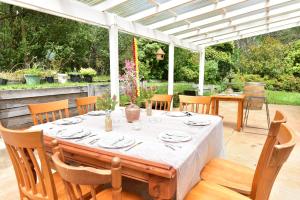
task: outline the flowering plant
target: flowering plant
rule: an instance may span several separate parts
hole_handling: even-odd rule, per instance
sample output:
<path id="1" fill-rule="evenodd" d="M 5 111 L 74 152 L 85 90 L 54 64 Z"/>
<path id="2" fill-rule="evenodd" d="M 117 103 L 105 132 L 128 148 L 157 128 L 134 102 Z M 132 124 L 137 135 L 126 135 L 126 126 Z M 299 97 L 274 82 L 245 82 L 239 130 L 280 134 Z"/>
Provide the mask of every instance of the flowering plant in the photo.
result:
<path id="1" fill-rule="evenodd" d="M 120 75 L 120 80 L 123 81 L 123 88 L 125 92 L 126 95 L 130 97 L 132 103 L 136 103 L 137 97 L 137 87 L 136 80 L 137 76 L 135 68 L 135 64 L 131 61 L 127 60 L 125 60 L 125 65 L 123 69 L 124 71 L 124 73 L 121 77 Z"/>
<path id="2" fill-rule="evenodd" d="M 152 87 L 142 87 L 141 90 L 141 97 L 142 99 L 147 101 L 148 103 L 152 97 L 153 97 L 155 93 L 157 88 L 154 86 L 150 86 Z"/>
<path id="3" fill-rule="evenodd" d="M 96 109 L 99 110 L 109 110 L 111 111 L 115 110 L 115 107 L 117 103 L 115 94 L 112 99 L 109 94 L 110 93 L 106 93 L 100 97 L 97 97 L 96 105 Z"/>

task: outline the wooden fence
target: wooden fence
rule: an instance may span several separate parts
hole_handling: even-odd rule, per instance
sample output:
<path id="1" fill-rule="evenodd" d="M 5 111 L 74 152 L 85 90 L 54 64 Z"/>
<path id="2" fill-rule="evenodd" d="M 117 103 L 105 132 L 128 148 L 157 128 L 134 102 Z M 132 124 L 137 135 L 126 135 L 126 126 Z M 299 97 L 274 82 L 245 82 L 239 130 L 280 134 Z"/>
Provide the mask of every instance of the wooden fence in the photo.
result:
<path id="1" fill-rule="evenodd" d="M 5 127 L 17 129 L 20 128 L 25 128 L 30 126 L 33 124 L 27 105 L 33 103 L 43 103 L 47 102 L 60 100 L 67 99 L 69 100 L 69 107 L 71 116 L 78 114 L 76 108 L 75 99 L 79 97 L 99 95 L 103 94 L 105 90 L 109 89 L 109 85 L 90 85 L 86 86 L 67 87 L 57 88 L 40 89 L 20 90 L 14 90 L 0 91 L 0 121 Z"/>

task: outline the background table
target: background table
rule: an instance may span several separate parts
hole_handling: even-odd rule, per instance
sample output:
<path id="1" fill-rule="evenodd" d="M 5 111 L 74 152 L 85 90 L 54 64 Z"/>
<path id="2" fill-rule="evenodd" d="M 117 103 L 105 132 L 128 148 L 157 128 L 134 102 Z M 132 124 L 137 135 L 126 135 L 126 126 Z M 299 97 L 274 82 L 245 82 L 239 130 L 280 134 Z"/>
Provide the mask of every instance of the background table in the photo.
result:
<path id="1" fill-rule="evenodd" d="M 219 114 L 219 102 L 222 101 L 231 101 L 236 102 L 238 103 L 237 118 L 237 131 L 240 131 L 243 125 L 243 111 L 245 95 L 244 94 L 240 94 L 240 95 L 233 96 L 227 95 L 216 95 L 212 96 L 212 114 L 217 115 Z"/>
<path id="2" fill-rule="evenodd" d="M 74 125 L 58 126 L 51 123 L 35 126 L 34 129 L 43 129 L 46 135 L 45 142 L 47 148 L 47 152 L 51 153 L 51 142 L 54 138 L 57 129 L 65 128 L 72 129 L 81 128 L 88 129 L 100 136 L 104 134 L 120 134 L 132 137 L 137 141 L 143 141 L 143 144 L 137 146 L 129 151 L 124 151 L 124 149 L 105 149 L 92 145 L 87 144 L 89 139 L 80 141 L 72 140 L 59 140 L 59 144 L 63 148 L 65 156 L 68 162 L 73 162 L 99 168 L 110 168 L 111 159 L 115 156 L 120 157 L 122 162 L 122 174 L 127 177 L 148 183 L 149 187 L 149 193 L 153 199 L 172 199 L 177 191 L 177 199 L 182 200 L 187 193 L 200 179 L 199 175 L 201 170 L 206 163 L 213 158 L 223 155 L 223 126 L 221 118 L 217 116 L 203 115 L 197 115 L 197 117 L 210 120 L 211 124 L 207 126 L 199 127 L 191 127 L 183 123 L 188 117 L 168 117 L 165 112 L 159 111 L 153 111 L 153 117 L 147 117 L 145 112 L 141 112 L 141 118 L 140 122 L 141 130 L 137 131 L 132 128 L 133 124 L 127 124 L 123 111 L 115 111 L 112 113 L 113 123 L 113 131 L 108 133 L 104 131 L 104 116 L 84 116 L 85 119 L 81 123 Z M 193 136 L 191 141 L 179 144 L 182 148 L 174 150 L 165 147 L 164 143 L 158 140 L 158 134 L 165 130 L 176 130 L 183 131 Z"/>

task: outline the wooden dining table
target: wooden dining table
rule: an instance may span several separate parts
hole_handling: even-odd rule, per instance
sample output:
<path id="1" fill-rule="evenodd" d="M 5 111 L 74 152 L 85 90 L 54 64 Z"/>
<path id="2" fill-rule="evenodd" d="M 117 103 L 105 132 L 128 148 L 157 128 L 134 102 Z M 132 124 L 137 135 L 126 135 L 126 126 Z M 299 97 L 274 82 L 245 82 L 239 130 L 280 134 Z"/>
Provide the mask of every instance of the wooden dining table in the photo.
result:
<path id="1" fill-rule="evenodd" d="M 138 131 L 128 127 L 136 126 L 126 122 L 125 116 L 116 115 L 115 117 L 123 118 L 122 122 L 116 122 L 113 126 L 113 131 L 108 133 L 104 132 L 104 116 L 101 117 L 85 116 L 85 121 L 77 125 L 63 126 L 54 125 L 54 122 L 31 127 L 34 129 L 43 129 L 44 135 L 44 143 L 48 154 L 52 154 L 52 140 L 57 140 L 60 147 L 62 148 L 66 162 L 77 165 L 83 165 L 98 168 L 110 169 L 112 158 L 117 156 L 121 159 L 122 171 L 122 176 L 142 182 L 148 183 L 148 192 L 152 199 L 159 200 L 170 200 L 176 198 L 182 200 L 185 195 L 200 179 L 199 175 L 201 170 L 208 161 L 212 158 L 222 156 L 224 148 L 223 135 L 223 126 L 220 118 L 216 116 L 194 114 L 198 117 L 210 121 L 210 125 L 199 127 L 190 127 L 182 122 L 186 119 L 192 119 L 188 117 L 169 117 L 162 111 L 153 111 L 152 121 L 146 116 L 146 112 L 142 111 L 140 121 L 142 128 Z M 87 145 L 73 140 L 61 139 L 52 134 L 56 128 L 67 131 L 70 126 L 84 127 L 86 129 L 92 128 L 93 132 L 99 134 L 99 137 L 110 134 L 126 133 L 133 136 L 138 140 L 144 139 L 144 143 L 129 151 L 122 149 L 115 150 L 96 147 Z M 164 143 L 158 140 L 158 134 L 165 127 L 172 127 L 176 130 L 183 130 L 192 135 L 192 140 L 184 143 L 176 143 L 176 145 L 182 145 L 176 151 L 163 146 Z M 99 124 L 94 122 L 99 120 Z"/>
<path id="2" fill-rule="evenodd" d="M 215 95 L 211 96 L 212 100 L 212 114 L 217 115 L 219 115 L 219 102 L 222 101 L 233 102 L 237 102 L 238 105 L 237 110 L 237 115 L 236 130 L 239 131 L 240 131 L 243 126 L 243 106 L 244 108 L 245 95 L 243 94 L 224 94 L 220 95 Z"/>

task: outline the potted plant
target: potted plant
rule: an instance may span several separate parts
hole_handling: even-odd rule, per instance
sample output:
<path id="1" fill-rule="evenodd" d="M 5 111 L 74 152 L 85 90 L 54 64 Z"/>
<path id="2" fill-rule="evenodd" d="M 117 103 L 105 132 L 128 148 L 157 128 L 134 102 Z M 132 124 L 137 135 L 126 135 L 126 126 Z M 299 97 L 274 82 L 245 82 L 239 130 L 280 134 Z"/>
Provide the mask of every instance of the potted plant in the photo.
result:
<path id="1" fill-rule="evenodd" d="M 131 103 L 125 108 L 125 112 L 126 116 L 128 122 L 131 123 L 138 120 L 140 116 L 140 108 L 136 105 L 136 101 L 138 96 L 137 79 L 136 72 L 134 65 L 135 64 L 131 61 L 127 60 L 125 62 L 125 67 L 123 68 L 124 72 L 124 73 L 120 78 L 123 84 L 123 88 L 126 95 L 130 97 Z"/>
<path id="2" fill-rule="evenodd" d="M 49 70 L 44 71 L 44 76 L 47 83 L 54 83 L 54 76 L 58 73 L 56 72 L 58 71 L 54 70 L 49 69 Z"/>
<path id="3" fill-rule="evenodd" d="M 81 68 L 80 70 L 80 74 L 84 77 L 84 81 L 87 82 L 91 83 L 92 81 L 93 83 L 93 77 L 96 76 L 97 73 L 96 70 L 95 70 L 92 68 Z"/>
<path id="4" fill-rule="evenodd" d="M 75 71 L 74 72 L 70 72 L 69 74 L 71 82 L 80 82 L 81 81 L 81 77 L 79 72 Z"/>
<path id="5" fill-rule="evenodd" d="M 7 72 L 1 72 L 0 75 L 0 85 L 6 85 L 8 81 L 10 78 L 11 73 Z"/>
<path id="6" fill-rule="evenodd" d="M 43 75 L 43 70 L 41 66 L 41 63 L 37 63 L 39 62 L 36 63 L 35 62 L 31 68 L 28 68 L 23 70 L 25 81 L 26 79 L 26 84 L 31 85 L 33 85 L 40 84 L 41 80 L 41 76 Z"/>
<path id="7" fill-rule="evenodd" d="M 154 95 L 156 90 L 156 87 L 147 87 L 145 86 L 141 88 L 140 96 L 137 101 L 139 102 L 139 104 L 146 104 L 144 105 L 146 109 L 146 111 L 148 116 L 151 116 L 152 114 L 152 108 L 151 99 Z M 143 105 L 139 105 L 141 106 Z"/>

